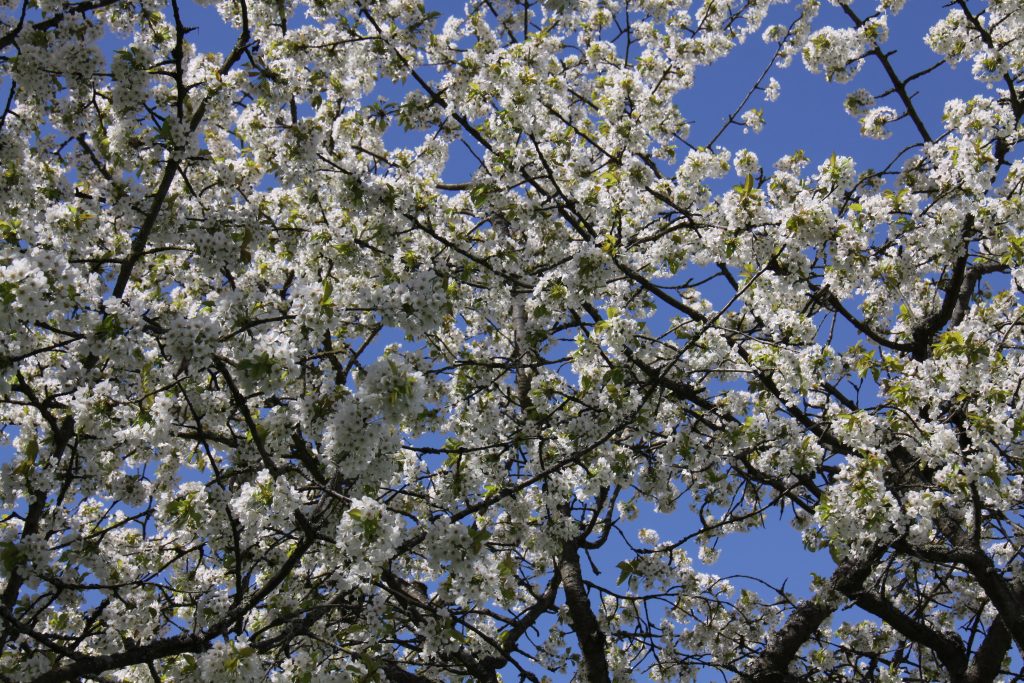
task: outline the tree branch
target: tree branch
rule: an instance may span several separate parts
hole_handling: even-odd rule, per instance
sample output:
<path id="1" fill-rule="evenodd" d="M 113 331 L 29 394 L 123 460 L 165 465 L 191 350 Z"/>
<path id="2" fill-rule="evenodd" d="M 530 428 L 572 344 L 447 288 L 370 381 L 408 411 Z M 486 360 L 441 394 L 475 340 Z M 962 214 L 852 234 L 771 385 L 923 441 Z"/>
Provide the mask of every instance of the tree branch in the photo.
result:
<path id="1" fill-rule="evenodd" d="M 800 649 L 840 605 L 842 596 L 858 591 L 887 549 L 887 545 L 879 544 L 858 558 L 846 560 L 838 566 L 832 576 L 815 596 L 798 604 L 786 623 L 768 641 L 765 647 L 740 676 L 740 680 L 750 683 L 774 683 L 793 679 L 787 670 Z"/>
<path id="2" fill-rule="evenodd" d="M 606 656 L 606 637 L 599 624 L 590 604 L 581 570 L 577 547 L 568 544 L 563 553 L 559 564 L 562 577 L 562 585 L 565 593 L 571 624 L 579 642 L 582 657 L 581 680 L 585 683 L 610 683 L 610 676 Z"/>

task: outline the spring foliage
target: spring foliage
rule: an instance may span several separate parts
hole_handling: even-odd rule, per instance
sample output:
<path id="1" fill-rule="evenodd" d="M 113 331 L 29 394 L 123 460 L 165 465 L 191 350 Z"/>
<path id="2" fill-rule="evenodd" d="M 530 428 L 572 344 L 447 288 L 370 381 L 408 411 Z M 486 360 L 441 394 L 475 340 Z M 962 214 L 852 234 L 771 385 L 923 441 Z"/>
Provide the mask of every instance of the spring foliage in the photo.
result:
<path id="1" fill-rule="evenodd" d="M 930 47 L 932 62 L 899 61 L 888 28 L 920 4 L 759 0 L 478 0 L 439 15 L 413 0 L 218 0 L 215 8 L 233 36 L 218 51 L 202 50 L 178 0 L 5 0 L 0 11 L 0 419 L 6 444 L 0 472 L 0 681 L 546 681 L 706 680 L 714 672 L 745 681 L 1008 681 L 1023 652 L 1024 214 L 1024 5 L 1018 0 L 953 0 L 921 34 L 896 37 Z M 810 70 L 822 89 L 842 89 L 848 111 L 866 138 L 825 158 L 808 158 L 795 138 L 783 158 L 759 158 L 785 68 Z M 771 62 L 713 140 L 692 140 L 685 93 L 713 62 L 746 58 L 743 43 L 770 45 Z M 766 525 L 798 537 L 825 571 L 780 585 L 757 581 L 764 559 L 751 556 L 741 577 L 713 573 L 718 542 Z M 940 111 L 919 108 L 914 92 L 939 89 L 948 100 Z M 857 160 L 870 144 L 891 154 L 880 170 Z"/>

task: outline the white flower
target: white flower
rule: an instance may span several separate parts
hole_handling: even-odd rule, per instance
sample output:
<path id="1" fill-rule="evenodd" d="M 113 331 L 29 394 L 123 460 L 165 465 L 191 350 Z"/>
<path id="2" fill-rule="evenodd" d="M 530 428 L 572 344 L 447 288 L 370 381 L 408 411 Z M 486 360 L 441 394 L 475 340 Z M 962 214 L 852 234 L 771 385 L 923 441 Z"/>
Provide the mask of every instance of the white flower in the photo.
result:
<path id="1" fill-rule="evenodd" d="M 745 149 L 741 149 L 735 153 L 733 160 L 735 171 L 738 176 L 743 177 L 750 175 L 756 175 L 760 170 L 760 163 L 757 155 L 752 151 Z"/>
<path id="2" fill-rule="evenodd" d="M 654 529 L 645 528 L 638 531 L 638 539 L 644 544 L 652 546 L 657 545 L 660 539 L 659 534 Z"/>
<path id="3" fill-rule="evenodd" d="M 758 134 L 763 128 L 765 123 L 763 110 L 754 108 L 743 113 L 741 118 L 744 125 L 744 132 L 752 131 Z"/>
<path id="4" fill-rule="evenodd" d="M 866 49 L 865 34 L 855 29 L 838 29 L 826 27 L 810 35 L 802 53 L 805 66 L 813 73 L 823 73 L 828 81 L 847 82 L 853 78 L 863 65 L 862 56 Z"/>
<path id="5" fill-rule="evenodd" d="M 861 133 L 867 137 L 878 139 L 885 139 L 891 136 L 892 132 L 886 126 L 897 119 L 898 115 L 894 108 L 886 106 L 871 108 L 861 119 Z"/>

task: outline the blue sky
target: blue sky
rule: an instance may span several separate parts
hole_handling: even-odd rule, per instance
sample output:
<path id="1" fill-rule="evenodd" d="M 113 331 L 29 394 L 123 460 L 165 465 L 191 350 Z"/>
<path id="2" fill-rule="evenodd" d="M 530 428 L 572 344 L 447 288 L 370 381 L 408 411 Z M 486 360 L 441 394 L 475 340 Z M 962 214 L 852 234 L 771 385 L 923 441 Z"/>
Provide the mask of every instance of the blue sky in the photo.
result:
<path id="1" fill-rule="evenodd" d="M 797 58 L 790 68 L 772 72 L 781 85 L 781 96 L 777 102 L 765 103 L 760 93 L 754 95 L 748 106 L 764 108 L 766 124 L 761 134 L 745 134 L 740 126 L 732 126 L 717 142 L 731 149 L 746 147 L 756 152 L 767 169 L 777 158 L 802 148 L 816 166 L 834 153 L 850 155 L 858 160 L 858 169 L 884 166 L 907 141 L 917 139 L 909 121 L 896 122 L 891 140 L 877 141 L 860 138 L 858 121 L 843 112 L 843 98 L 859 86 L 875 92 L 889 88 L 880 66 L 870 60 L 852 84 L 828 84 L 821 76 L 808 73 Z M 785 518 L 774 517 L 765 528 L 722 541 L 719 561 L 707 570 L 723 575 L 755 574 L 773 584 L 785 583 L 796 595 L 806 595 L 811 573 L 830 574 L 833 564 L 826 552 L 807 553 Z M 679 96 L 677 101 L 685 117 L 692 122 L 691 144 L 705 145 L 733 111 L 769 61 L 773 50 L 755 37 L 724 61 L 698 72 L 695 87 Z M 923 69 L 938 60 L 921 41 L 926 29 L 945 13 L 942 3 L 926 0 L 910 0 L 902 13 L 890 19 L 890 40 L 886 48 L 898 50 L 892 58 L 896 70 L 905 75 Z M 945 66 L 915 83 L 919 108 L 933 135 L 941 129 L 942 104 L 953 95 L 965 99 L 985 89 L 970 78 L 969 64 L 954 70 Z M 214 9 L 183 3 L 184 22 L 198 29 L 192 37 L 201 50 L 229 52 L 237 34 L 220 21 Z M 656 529 L 664 541 L 693 530 L 695 524 L 683 503 L 674 515 L 656 515 L 644 509 L 636 521 L 622 525 L 630 534 L 644 526 Z M 623 543 L 613 536 L 613 541 L 594 555 L 598 564 L 608 568 L 601 578 L 606 584 L 626 549 Z M 470 155 L 458 152 L 446 172 L 448 180 L 466 180 L 476 168 Z M 430 0 L 427 7 L 443 12 L 462 11 L 458 3 Z M 840 11 L 823 2 L 823 16 L 834 17 L 838 26 L 850 25 Z M 771 23 L 787 23 L 791 8 L 778 8 Z M 388 138 L 402 145 L 414 141 L 395 129 Z M 385 84 L 379 93 L 400 95 L 403 86 Z M 874 3 L 854 3 L 861 15 L 868 13 Z M 10 447 L 0 447 L 0 461 L 10 457 Z M 401 336 L 393 333 L 380 342 L 400 341 Z M 696 546 L 687 550 L 696 559 Z M 736 182 L 735 178 L 726 179 L 727 186 Z M 847 331 L 847 343 L 855 340 Z"/>

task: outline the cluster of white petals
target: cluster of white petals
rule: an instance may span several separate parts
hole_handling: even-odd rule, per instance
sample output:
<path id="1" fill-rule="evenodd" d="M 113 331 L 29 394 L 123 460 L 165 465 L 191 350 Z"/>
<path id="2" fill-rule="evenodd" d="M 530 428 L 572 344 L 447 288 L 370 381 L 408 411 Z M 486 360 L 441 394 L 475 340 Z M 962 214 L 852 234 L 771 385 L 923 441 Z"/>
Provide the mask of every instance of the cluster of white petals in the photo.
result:
<path id="1" fill-rule="evenodd" d="M 457 6 L 416 0 L 0 0 L 0 680 L 365 682 L 632 681 L 1018 681 L 1024 629 L 1024 2 L 961 0 L 927 10 L 902 0 L 498 0 Z M 687 92 L 728 59 L 744 65 L 762 46 L 772 57 L 725 111 L 711 114 Z M 799 103 L 840 131 L 823 154 L 781 112 L 792 92 L 792 68 L 840 96 Z M 736 548 L 765 535 L 785 561 Z"/>

